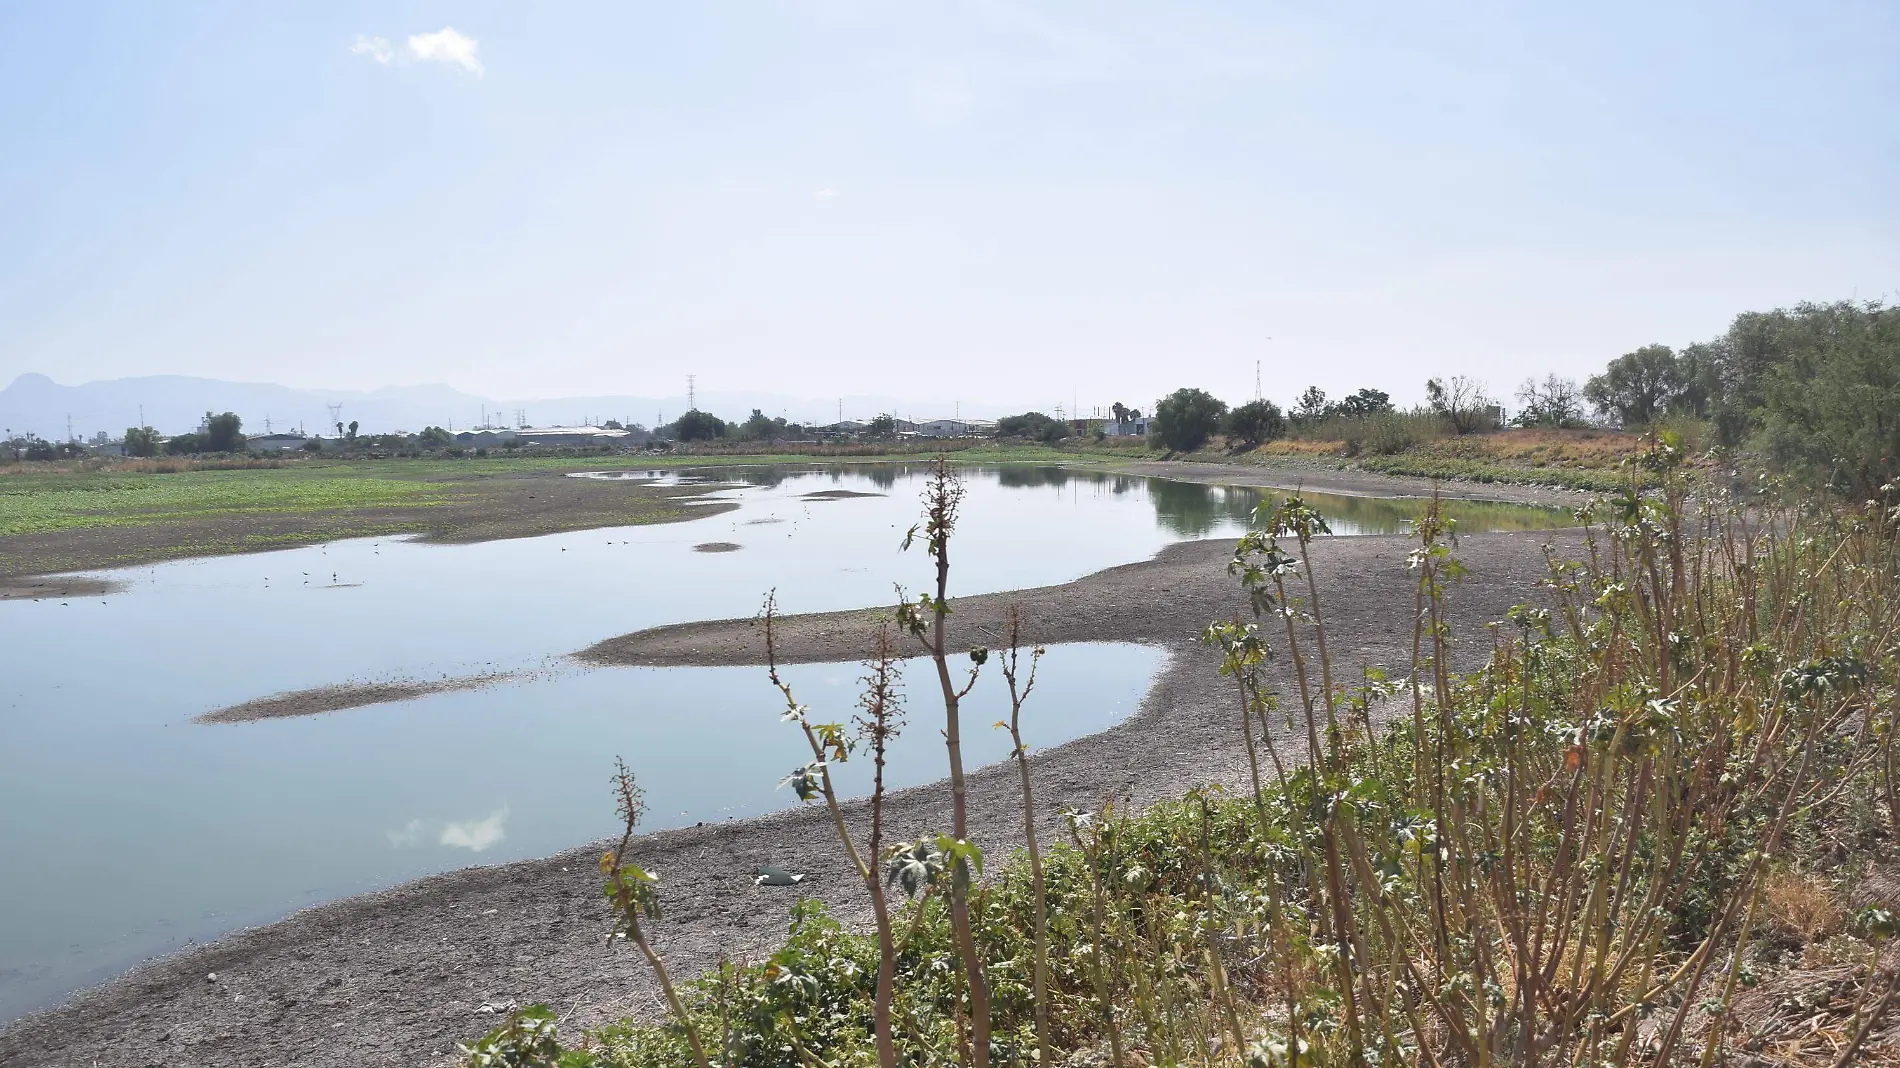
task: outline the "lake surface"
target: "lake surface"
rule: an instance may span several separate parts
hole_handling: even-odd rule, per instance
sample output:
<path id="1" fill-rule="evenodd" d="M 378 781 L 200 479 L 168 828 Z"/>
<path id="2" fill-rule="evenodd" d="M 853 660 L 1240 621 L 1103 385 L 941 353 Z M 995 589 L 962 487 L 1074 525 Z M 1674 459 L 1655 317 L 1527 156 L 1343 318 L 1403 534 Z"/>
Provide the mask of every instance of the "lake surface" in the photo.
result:
<path id="1" fill-rule="evenodd" d="M 546 855 L 615 831 L 608 781 L 615 755 L 624 756 L 649 793 L 649 830 L 752 815 L 794 802 L 776 782 L 805 758 L 797 731 L 778 720 L 777 695 L 758 668 L 581 669 L 565 656 L 602 638 L 660 624 L 753 615 L 770 588 L 787 614 L 891 603 L 897 582 L 915 590 L 930 578 L 925 558 L 898 545 L 918 516 L 923 468 L 894 464 L 654 472 L 663 483 L 711 479 L 738 509 L 679 524 L 598 530 L 476 545 L 435 546 L 382 538 L 112 572 L 130 587 L 107 598 L 0 602 L 6 645 L 0 685 L 0 857 L 0 1022 L 14 1018 L 148 958 L 329 900 L 458 867 Z M 969 491 L 953 552 L 952 596 L 1064 582 L 1188 538 L 1237 535 L 1265 492 L 1046 467 L 963 468 Z M 1166 654 L 1144 647 L 1086 643 L 1051 649 L 1025 723 L 1031 745 L 1046 747 L 1108 727 L 1135 711 Z M 194 716 L 259 696 L 339 683 L 483 674 L 518 673 L 510 683 L 306 718 L 204 726 Z M 1340 534 L 1396 532 L 1420 502 L 1307 495 Z M 926 688 L 891 770 L 898 786 L 938 779 L 944 763 Z M 820 718 L 848 719 L 861 667 L 800 665 L 787 674 Z M 1456 504 L 1463 530 L 1532 529 L 1566 523 L 1563 512 L 1517 506 Z M 990 724 L 1007 705 L 993 670 L 975 690 L 969 724 Z M 972 729 L 970 760 L 980 765 L 1008 755 L 1003 732 Z M 713 541 L 739 545 L 733 552 L 694 551 Z"/>

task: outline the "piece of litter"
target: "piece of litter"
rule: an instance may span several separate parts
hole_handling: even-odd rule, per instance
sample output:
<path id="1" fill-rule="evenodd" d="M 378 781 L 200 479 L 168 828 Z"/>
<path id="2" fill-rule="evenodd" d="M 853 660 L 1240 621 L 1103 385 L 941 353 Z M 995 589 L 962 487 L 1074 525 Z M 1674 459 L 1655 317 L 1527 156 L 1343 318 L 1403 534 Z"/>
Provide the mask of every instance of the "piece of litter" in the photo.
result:
<path id="1" fill-rule="evenodd" d="M 806 877 L 803 873 L 790 873 L 780 868 L 767 865 L 757 869 L 758 873 L 754 885 L 769 886 L 789 886 L 801 883 Z"/>

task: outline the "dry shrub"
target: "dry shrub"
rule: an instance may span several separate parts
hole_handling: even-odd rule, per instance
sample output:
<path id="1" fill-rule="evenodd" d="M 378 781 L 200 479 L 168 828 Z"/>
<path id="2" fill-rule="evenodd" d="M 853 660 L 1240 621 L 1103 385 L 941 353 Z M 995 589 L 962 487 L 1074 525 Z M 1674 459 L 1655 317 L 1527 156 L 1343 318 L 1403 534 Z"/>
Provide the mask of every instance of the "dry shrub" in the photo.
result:
<path id="1" fill-rule="evenodd" d="M 1785 870 L 1771 874 L 1765 885 L 1762 905 L 1769 921 L 1775 928 L 1798 936 L 1804 944 L 1838 933 L 1844 928 L 1846 916 L 1831 884 L 1814 873 Z"/>

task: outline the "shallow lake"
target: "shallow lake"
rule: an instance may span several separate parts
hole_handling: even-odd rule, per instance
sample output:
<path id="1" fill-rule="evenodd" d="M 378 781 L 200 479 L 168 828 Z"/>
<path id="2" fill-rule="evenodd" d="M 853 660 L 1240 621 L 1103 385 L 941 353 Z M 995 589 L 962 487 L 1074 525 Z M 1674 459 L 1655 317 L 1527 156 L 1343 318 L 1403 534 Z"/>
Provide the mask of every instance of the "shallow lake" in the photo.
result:
<path id="1" fill-rule="evenodd" d="M 771 588 L 788 614 L 891 603 L 895 583 L 917 589 L 930 575 L 921 553 L 901 554 L 898 542 L 917 517 L 924 470 L 895 464 L 657 472 L 661 481 L 714 480 L 736 509 L 686 522 L 455 546 L 366 539 L 256 555 L 184 561 L 112 574 L 130 586 L 109 598 L 0 602 L 7 668 L 0 680 L 0 857 L 0 1022 L 33 1010 L 150 957 L 325 901 L 459 867 L 549 854 L 613 832 L 608 780 L 615 755 L 624 756 L 649 793 L 648 830 L 751 815 L 794 802 L 776 782 L 801 760 L 801 738 L 778 718 L 777 695 L 758 668 L 581 669 L 565 656 L 605 637 L 665 623 L 750 616 Z M 963 468 L 969 489 L 953 554 L 952 596 L 1056 583 L 1137 559 L 1184 538 L 1236 535 L 1266 492 L 1050 467 Z M 1026 720 L 1030 744 L 1045 747 L 1100 730 L 1134 712 L 1166 654 L 1160 649 L 1087 643 L 1051 649 Z M 514 673 L 513 682 L 312 717 L 205 726 L 193 717 L 259 696 L 339 683 L 483 674 Z M 1397 532 L 1419 502 L 1307 494 L 1340 534 Z M 861 667 L 804 665 L 788 672 L 802 699 L 830 720 L 849 716 Z M 1463 530 L 1532 529 L 1565 523 L 1564 512 L 1515 506 L 1456 504 Z M 898 786 L 941 776 L 941 741 L 920 715 L 893 761 Z M 1006 704 L 994 672 L 977 687 L 968 723 L 991 724 Z M 971 729 L 971 761 L 981 764 L 1007 756 L 1002 732 Z M 735 551 L 694 551 L 722 541 Z"/>

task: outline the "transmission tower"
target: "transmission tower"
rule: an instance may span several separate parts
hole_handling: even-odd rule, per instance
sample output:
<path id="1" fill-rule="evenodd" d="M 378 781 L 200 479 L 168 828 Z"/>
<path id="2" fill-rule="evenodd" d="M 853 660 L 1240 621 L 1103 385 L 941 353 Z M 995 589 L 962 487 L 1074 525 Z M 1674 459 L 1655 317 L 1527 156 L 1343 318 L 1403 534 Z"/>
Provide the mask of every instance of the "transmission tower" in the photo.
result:
<path id="1" fill-rule="evenodd" d="M 340 403 L 335 404 L 326 404 L 325 406 L 328 411 L 330 424 L 336 427 L 339 435 L 342 433 L 340 416 L 343 405 Z"/>
<path id="2" fill-rule="evenodd" d="M 696 375 L 689 374 L 687 376 L 689 411 L 697 411 L 696 396 Z"/>

